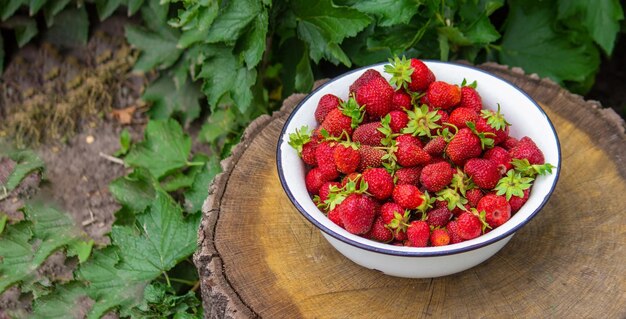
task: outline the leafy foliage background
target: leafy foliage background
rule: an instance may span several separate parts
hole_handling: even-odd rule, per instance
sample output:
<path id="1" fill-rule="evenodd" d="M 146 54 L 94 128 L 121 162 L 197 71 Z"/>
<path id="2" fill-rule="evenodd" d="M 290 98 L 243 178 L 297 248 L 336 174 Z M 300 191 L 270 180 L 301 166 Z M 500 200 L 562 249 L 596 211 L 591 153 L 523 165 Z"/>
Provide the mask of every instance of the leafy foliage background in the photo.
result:
<path id="1" fill-rule="evenodd" d="M 0 291 L 17 284 L 22 292 L 34 294 L 33 317 L 69 317 L 76 301 L 87 298 L 93 302 L 86 316 L 95 319 L 113 309 L 124 317 L 201 317 L 200 303 L 193 291 L 198 277 L 188 259 L 195 249 L 195 238 L 201 207 L 210 182 L 220 169 L 219 162 L 238 141 L 242 130 L 253 118 L 278 108 L 283 99 L 294 92 L 310 92 L 315 79 L 332 75 L 328 70 L 340 71 L 385 61 L 394 55 L 442 60 L 466 60 L 473 63 L 492 61 L 521 67 L 527 72 L 550 78 L 578 93 L 586 92 L 593 84 L 602 57 L 612 53 L 617 35 L 623 28 L 623 10 L 618 0 L 529 0 L 443 0 L 274 0 L 2 0 L 0 4 L 0 71 L 5 59 L 5 41 L 14 41 L 19 48 L 39 36 L 58 44 L 83 44 L 87 41 L 92 12 L 102 21 L 118 10 L 140 17 L 141 23 L 126 26 L 125 32 L 128 42 L 142 52 L 134 68 L 138 71 L 159 71 L 159 75 L 145 91 L 142 98 L 152 104 L 143 141 L 132 143 L 128 134 L 122 134 L 118 154 L 133 172 L 112 182 L 109 189 L 121 206 L 111 233 L 111 246 L 92 250 L 92 243 L 64 213 L 41 203 L 28 204 L 24 209 L 26 221 L 8 225 L 6 216 L 0 215 Z M 42 282 L 35 274 L 36 269 L 54 251 L 63 251 L 81 261 L 72 280 L 66 283 Z M 43 169 L 44 164 L 32 152 L 8 154 L 18 163 L 9 184 L 2 186 L 11 191 L 27 173 Z M 212 146 L 212 154 L 191 154 L 191 137 L 184 132 L 195 121 L 201 123 L 200 140 Z M 52 219 L 64 221 L 57 226 L 45 222 Z"/>

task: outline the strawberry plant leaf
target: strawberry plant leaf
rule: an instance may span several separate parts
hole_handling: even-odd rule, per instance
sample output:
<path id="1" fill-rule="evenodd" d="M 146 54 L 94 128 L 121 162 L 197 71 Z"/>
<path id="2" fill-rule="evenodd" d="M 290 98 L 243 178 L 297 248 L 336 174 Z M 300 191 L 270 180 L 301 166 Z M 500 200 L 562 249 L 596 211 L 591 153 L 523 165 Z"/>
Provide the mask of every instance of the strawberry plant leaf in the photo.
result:
<path id="1" fill-rule="evenodd" d="M 134 67 L 136 70 L 145 71 L 157 68 L 162 69 L 172 66 L 178 59 L 182 53 L 181 49 L 177 48 L 178 36 L 174 30 L 166 26 L 162 27 L 162 32 L 153 32 L 141 27 L 131 25 L 127 25 L 125 29 L 126 37 L 129 43 L 142 51 Z"/>
<path id="2" fill-rule="evenodd" d="M 118 157 L 127 154 L 130 148 L 132 141 L 130 134 L 127 128 L 124 128 L 120 134 L 120 139 L 119 141 L 120 145 L 120 149 L 117 150 L 114 154 L 114 156 Z"/>
<path id="3" fill-rule="evenodd" d="M 295 86 L 295 90 L 299 92 L 309 92 L 312 88 L 314 83 L 314 79 L 313 72 L 311 68 L 308 50 L 305 49 L 301 59 L 298 63 L 296 67 Z"/>
<path id="4" fill-rule="evenodd" d="M 293 2 L 293 11 L 297 20 L 297 33 L 299 37 L 309 45 L 310 53 L 311 58 L 317 63 L 323 57 L 336 64 L 340 62 L 349 67 L 352 64 L 339 45 L 346 37 L 352 37 L 371 23 L 371 19 L 366 15 L 353 8 L 336 6 L 329 0 L 303 1 L 301 0 Z"/>
<path id="5" fill-rule="evenodd" d="M 366 0 L 357 2 L 353 7 L 362 12 L 372 15 L 376 17 L 378 25 L 384 27 L 399 24 L 408 24 L 411 19 L 417 12 L 417 7 L 421 4 L 411 0 Z"/>
<path id="6" fill-rule="evenodd" d="M 32 16 L 36 14 L 42 7 L 45 3 L 46 5 L 47 0 L 30 0 L 29 5 L 29 15 Z"/>
<path id="7" fill-rule="evenodd" d="M 198 138 L 202 141 L 212 144 L 216 143 L 220 139 L 233 132 L 237 127 L 237 115 L 234 109 L 229 108 L 227 109 L 218 109 L 211 114 L 203 125 L 199 134 Z"/>
<path id="8" fill-rule="evenodd" d="M 142 96 L 142 99 L 153 104 L 148 112 L 151 119 L 159 119 L 164 120 L 174 116 L 178 116 L 186 127 L 200 115 L 200 107 L 199 100 L 202 95 L 197 85 L 189 80 L 178 86 L 170 76 L 162 76 L 150 84 Z"/>
<path id="9" fill-rule="evenodd" d="M 9 0 L 7 1 L 3 1 L 0 5 L 0 20 L 4 21 L 6 20 L 14 14 L 19 8 L 22 4 L 27 4 L 29 0 Z"/>
<path id="10" fill-rule="evenodd" d="M 30 41 L 38 32 L 37 23 L 35 19 L 28 18 L 16 16 L 8 20 L 3 25 L 14 30 L 16 40 L 19 47 L 22 47 Z"/>
<path id="11" fill-rule="evenodd" d="M 128 12 L 128 16 L 131 16 L 135 14 L 141 7 L 144 2 L 144 0 L 128 0 L 127 3 Z"/>
<path id="12" fill-rule="evenodd" d="M 73 318 L 76 314 L 76 306 L 81 298 L 85 298 L 87 294 L 85 287 L 78 282 L 74 282 L 64 285 L 56 285 L 52 293 L 41 297 L 34 300 L 32 317 L 33 319 L 66 318 Z"/>
<path id="13" fill-rule="evenodd" d="M 161 184 L 162 189 L 167 192 L 171 192 L 176 191 L 180 189 L 187 188 L 191 187 L 194 181 L 196 176 L 201 172 L 206 163 L 210 159 L 205 155 L 200 153 L 195 155 L 192 159 L 192 163 L 198 163 L 198 165 L 192 166 L 184 171 L 179 171 L 174 174 L 167 177 Z"/>
<path id="14" fill-rule="evenodd" d="M 1 235 L 5 228 L 6 224 L 8 220 L 8 215 L 4 214 L 5 213 L 0 212 L 0 235 Z"/>
<path id="15" fill-rule="evenodd" d="M 29 273 L 35 269 L 31 269 L 32 254 L 33 254 L 31 245 L 29 241 L 32 237 L 32 231 L 28 222 L 21 222 L 6 229 L 0 238 L 0 256 L 3 256 L 0 260 L 0 293 L 4 292 L 10 286 L 28 276 Z"/>
<path id="16" fill-rule="evenodd" d="M 200 172 L 196 175 L 192 185 L 184 194 L 185 198 L 185 209 L 188 213 L 192 214 L 201 210 L 204 202 L 208 195 L 209 186 L 216 175 L 221 172 L 221 167 L 217 156 L 211 156 L 203 167 Z"/>
<path id="17" fill-rule="evenodd" d="M 191 148 L 191 141 L 190 137 L 184 134 L 182 128 L 175 120 L 170 119 L 168 120 L 151 120 L 146 127 L 144 141 L 134 144 L 124 159 L 125 163 L 133 167 L 141 167 L 145 168 L 154 176 L 158 179 L 177 169 L 184 167 L 190 162 L 187 161 Z"/>
<path id="18" fill-rule="evenodd" d="M 143 212 L 146 208 L 154 199 L 156 195 L 153 178 L 146 170 L 140 169 L 135 169 L 132 173 L 127 176 L 119 177 L 109 184 L 109 190 L 116 200 L 122 205 L 130 208 L 135 212 L 139 213 Z"/>
<path id="19" fill-rule="evenodd" d="M 56 15 L 60 12 L 69 4 L 71 0 L 51 0 L 46 3 L 43 9 L 44 16 L 46 23 L 47 27 L 51 27 L 54 23 L 54 19 Z"/>
<path id="20" fill-rule="evenodd" d="M 44 163 L 36 153 L 31 150 L 16 150 L 7 154 L 9 158 L 16 162 L 16 165 L 8 177 L 5 184 L 0 186 L 9 191 L 11 191 L 16 188 L 25 177 L 31 173 L 36 171 L 43 172 L 44 170 Z"/>
<path id="21" fill-rule="evenodd" d="M 268 14 L 267 10 L 262 10 L 254 19 L 251 24 L 250 29 L 240 40 L 244 43 L 243 56 L 249 70 L 250 69 L 254 68 L 261 60 L 266 47 L 266 38 L 268 30 Z M 311 75 L 311 84 L 312 82 L 312 73 Z"/>
<path id="22" fill-rule="evenodd" d="M 619 1 L 615 0 L 603 0 L 595 1 L 593 6 L 586 1 L 580 0 L 574 0 L 572 1 L 558 1 L 558 18 L 568 22 L 572 21 L 581 22 L 593 39 L 604 51 L 608 56 L 612 53 L 615 43 L 616 38 L 620 30 L 619 21 L 624 19 L 623 11 Z"/>
<path id="23" fill-rule="evenodd" d="M 226 7 L 221 8 L 220 13 L 213 23 L 205 39 L 207 43 L 227 42 L 231 44 L 235 42 L 244 28 L 258 16 L 261 14 L 262 9 L 262 5 L 259 1 L 251 0 L 235 0 L 227 2 Z"/>
<path id="24" fill-rule="evenodd" d="M 96 8 L 98 15 L 99 19 L 102 21 L 110 16 L 123 2 L 123 0 L 95 0 Z"/>
<path id="25" fill-rule="evenodd" d="M 501 63 L 509 65 L 522 67 L 527 73 L 536 73 L 543 77 L 549 77 L 558 83 L 562 84 L 566 81 L 574 81 L 581 82 L 595 73 L 598 68 L 600 60 L 598 51 L 591 41 L 572 41 L 566 34 L 558 32 L 553 28 L 556 10 L 546 5 L 524 7 L 521 1 L 511 1 L 510 9 L 502 39 L 502 49 L 499 56 Z M 530 33 L 534 36 L 526 36 Z"/>
<path id="26" fill-rule="evenodd" d="M 69 8 L 59 13 L 56 17 L 58 19 L 56 24 L 55 24 L 46 31 L 45 38 L 49 41 L 55 44 L 65 46 L 74 46 L 87 44 L 89 27 L 89 22 L 86 7 L 83 6 L 79 8 Z"/>

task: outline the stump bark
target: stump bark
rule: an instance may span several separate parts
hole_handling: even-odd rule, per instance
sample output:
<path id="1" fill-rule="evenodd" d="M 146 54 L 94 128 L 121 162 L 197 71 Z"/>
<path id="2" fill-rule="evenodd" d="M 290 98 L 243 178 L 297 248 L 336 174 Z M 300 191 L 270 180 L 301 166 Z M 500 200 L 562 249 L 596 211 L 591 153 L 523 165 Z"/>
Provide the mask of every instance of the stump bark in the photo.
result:
<path id="1" fill-rule="evenodd" d="M 459 274 L 433 279 L 405 279 L 391 277 L 356 265 L 335 251 L 312 225 L 293 207 L 281 188 L 276 169 L 275 151 L 280 131 L 291 110 L 306 95 L 296 94 L 285 100 L 282 109 L 271 116 L 263 116 L 251 123 L 232 156 L 222 162 L 223 172 L 214 180 L 205 203 L 199 234 L 199 249 L 193 258 L 200 273 L 205 318 L 285 317 L 292 318 L 475 317 L 572 318 L 626 318 L 626 142 L 624 122 L 611 109 L 602 109 L 599 104 L 569 93 L 551 81 L 495 64 L 485 64 L 480 67 L 512 82 L 527 92 L 540 103 L 556 127 L 562 146 L 562 165 L 561 176 L 554 193 L 542 212 L 516 234 L 507 246 L 486 262 Z"/>

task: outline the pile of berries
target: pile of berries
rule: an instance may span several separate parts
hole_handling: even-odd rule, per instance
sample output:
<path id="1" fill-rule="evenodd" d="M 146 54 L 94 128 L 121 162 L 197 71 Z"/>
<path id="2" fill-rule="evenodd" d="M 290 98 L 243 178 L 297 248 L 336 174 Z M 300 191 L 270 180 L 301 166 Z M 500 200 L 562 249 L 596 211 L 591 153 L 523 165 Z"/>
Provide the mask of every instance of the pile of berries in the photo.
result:
<path id="1" fill-rule="evenodd" d="M 460 86 L 437 80 L 432 71 L 420 60 L 395 57 L 384 69 L 392 78 L 388 81 L 376 70 L 368 69 L 349 87 L 350 97 L 346 100 L 330 94 L 322 96 L 315 111 L 315 117 L 320 126 L 312 130 L 305 126 L 290 135 L 289 144 L 295 148 L 307 166 L 305 184 L 315 203 L 332 221 L 349 232 L 376 241 L 397 245 L 419 247 L 448 245 L 475 238 L 507 222 L 528 199 L 534 178 L 538 175 L 551 173 L 553 166 L 544 162 L 544 154 L 529 137 L 516 138 L 509 136 L 509 126 L 498 106 L 496 110 L 484 109 L 475 81 L 469 85 L 465 80 Z"/>

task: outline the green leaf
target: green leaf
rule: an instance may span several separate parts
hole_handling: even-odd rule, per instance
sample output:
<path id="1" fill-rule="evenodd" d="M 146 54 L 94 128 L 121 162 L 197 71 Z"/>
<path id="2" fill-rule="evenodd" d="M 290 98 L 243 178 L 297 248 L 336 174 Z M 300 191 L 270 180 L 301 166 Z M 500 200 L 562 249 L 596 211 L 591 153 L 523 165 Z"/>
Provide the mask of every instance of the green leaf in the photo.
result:
<path id="1" fill-rule="evenodd" d="M 68 318 L 74 317 L 76 313 L 76 306 L 81 298 L 85 298 L 87 294 L 85 287 L 81 284 L 77 282 L 73 282 L 68 284 L 55 286 L 53 291 L 50 294 L 34 299 L 32 317 L 33 319 Z"/>
<path id="2" fill-rule="evenodd" d="M 558 18 L 564 20 L 568 19 L 581 21 L 593 39 L 604 51 L 608 56 L 612 53 L 615 43 L 616 38 L 619 33 L 620 29 L 619 21 L 624 19 L 624 13 L 619 1 L 615 0 L 604 0 L 594 1 L 591 6 L 589 1 L 581 0 L 560 0 L 558 3 Z"/>
<path id="3" fill-rule="evenodd" d="M 127 6 L 128 8 L 128 16 L 134 15 L 141 7 L 144 1 L 145 0 L 128 0 Z"/>
<path id="4" fill-rule="evenodd" d="M 8 216 L 5 214 L 1 212 L 0 213 L 0 235 L 1 235 L 5 228 L 7 220 L 8 220 Z"/>
<path id="5" fill-rule="evenodd" d="M 528 73 L 536 73 L 541 76 L 548 77 L 561 84 L 565 81 L 582 81 L 597 71 L 599 64 L 599 56 L 598 51 L 590 41 L 573 43 L 564 33 L 559 33 L 553 29 L 553 23 L 556 15 L 556 11 L 545 5 L 526 8 L 518 1 L 511 1 L 510 10 L 502 40 L 502 49 L 500 53 L 500 61 L 505 64 L 522 67 Z"/>
<path id="6" fill-rule="evenodd" d="M 100 20 L 101 21 L 102 21 L 109 17 L 124 1 L 122 0 L 95 0 L 97 13 Z"/>
<path id="7" fill-rule="evenodd" d="M 31 267 L 32 253 L 32 248 L 28 241 L 32 238 L 32 233 L 29 222 L 22 222 L 7 228 L 0 238 L 0 256 L 3 256 L 0 260 L 0 293 L 4 292 L 10 286 L 26 277 L 31 272 L 35 270 Z"/>
<path id="8" fill-rule="evenodd" d="M 47 0 L 30 0 L 29 7 L 29 15 L 32 16 L 36 14 L 41 8 L 45 3 L 46 5 Z"/>
<path id="9" fill-rule="evenodd" d="M 293 3 L 293 11 L 296 16 L 298 22 L 297 29 L 298 36 L 309 45 L 310 53 L 311 58 L 317 63 L 323 57 L 334 63 L 340 62 L 348 66 L 352 65 L 349 59 L 338 45 L 347 37 L 352 37 L 371 23 L 371 19 L 366 15 L 352 8 L 334 6 L 330 0 L 324 0 L 306 1 L 300 0 Z"/>
<path id="10" fill-rule="evenodd" d="M 26 176 L 35 171 L 43 171 L 45 163 L 41 160 L 37 154 L 30 150 L 19 150 L 8 153 L 8 155 L 12 160 L 16 162 L 16 165 L 8 177 L 6 183 L 2 185 L 7 191 L 11 191 L 17 187 Z"/>
<path id="11" fill-rule="evenodd" d="M 182 50 L 177 47 L 178 38 L 176 33 L 172 32 L 152 32 L 140 27 L 130 25 L 126 25 L 126 37 L 129 43 L 142 51 L 141 55 L 134 66 L 135 70 L 147 71 L 155 68 L 164 69 L 174 64 L 182 54 Z"/>
<path id="12" fill-rule="evenodd" d="M 262 6 L 260 2 L 256 0 L 233 0 L 227 2 L 226 7 L 220 9 L 220 11 L 217 17 L 213 23 L 205 40 L 208 43 L 215 43 L 219 42 L 234 43 L 238 38 L 243 29 L 254 19 L 261 14 Z"/>
<path id="13" fill-rule="evenodd" d="M 63 46 L 74 46 L 85 45 L 88 39 L 89 23 L 86 7 L 84 6 L 78 8 L 71 8 L 61 11 L 56 17 L 58 22 L 49 29 L 46 32 L 45 36 L 47 40 L 55 44 Z"/>
<path id="14" fill-rule="evenodd" d="M 73 241 L 68 245 L 67 254 L 68 257 L 76 256 L 81 264 L 86 261 L 90 255 L 94 244 L 94 240 L 89 240 L 87 241 Z"/>
<path id="15" fill-rule="evenodd" d="M 184 125 L 187 126 L 200 115 L 200 107 L 199 100 L 202 94 L 198 86 L 193 81 L 186 81 L 180 87 L 176 85 L 173 79 L 169 76 L 163 75 L 149 85 L 142 96 L 142 99 L 153 104 L 148 113 L 151 119 L 157 119 L 164 120 L 174 116 L 179 116 Z"/>
<path id="16" fill-rule="evenodd" d="M 233 132 L 237 126 L 237 121 L 235 111 L 229 108 L 230 109 L 218 109 L 209 116 L 207 120 L 202 126 L 201 131 L 199 134 L 199 139 L 208 143 L 214 143 L 219 139 Z"/>
<path id="17" fill-rule="evenodd" d="M 268 30 L 268 15 L 267 10 L 262 10 L 258 16 L 253 19 L 250 30 L 240 39 L 244 44 L 244 48 L 243 55 L 248 69 L 254 68 L 261 60 L 265 51 L 266 43 L 266 38 Z"/>
<path id="18" fill-rule="evenodd" d="M 313 72 L 312 71 L 309 58 L 308 50 L 305 50 L 303 55 L 296 67 L 295 87 L 296 91 L 303 92 L 310 92 L 313 86 L 314 82 Z"/>
<path id="19" fill-rule="evenodd" d="M 166 192 L 158 191 L 155 199 L 145 213 L 137 216 L 135 229 L 123 226 L 112 226 L 111 241 L 120 248 L 121 263 L 115 268 L 120 269 L 125 273 L 132 274 L 133 280 L 151 280 L 157 277 L 163 272 L 172 268 L 180 261 L 185 259 L 196 250 L 196 232 L 199 222 L 200 214 L 192 215 L 184 219 L 182 209 Z"/>
<path id="20" fill-rule="evenodd" d="M 86 291 L 87 295 L 96 302 L 88 314 L 87 318 L 99 318 L 111 309 L 118 308 L 121 310 L 127 310 L 141 303 L 143 296 L 143 290 L 150 280 L 156 277 L 155 276 L 150 279 L 139 279 L 134 273 L 115 267 L 121 262 L 119 252 L 124 248 L 111 246 L 102 250 L 94 251 L 92 258 L 79 268 L 76 272 L 77 277 L 88 284 Z"/>
<path id="21" fill-rule="evenodd" d="M 142 213 L 154 199 L 156 195 L 154 184 L 155 183 L 154 178 L 146 171 L 141 169 L 137 169 L 127 176 L 119 177 L 109 184 L 109 190 L 118 202 L 123 205 L 130 208 L 137 213 Z"/>
<path id="22" fill-rule="evenodd" d="M 465 35 L 473 44 L 490 43 L 494 42 L 500 38 L 500 34 L 496 29 L 487 16 L 483 16 L 476 21 L 465 31 Z"/>
<path id="23" fill-rule="evenodd" d="M 141 7 L 141 14 L 144 25 L 149 29 L 155 32 L 167 34 L 168 33 L 173 33 L 174 29 L 168 27 L 167 23 L 169 8 L 169 4 L 165 3 L 161 3 L 161 0 L 146 0 Z"/>
<path id="24" fill-rule="evenodd" d="M 194 163 L 194 166 L 192 166 L 184 172 L 179 171 L 172 175 L 162 182 L 161 187 L 167 192 L 171 192 L 176 191 L 180 189 L 187 188 L 191 187 L 196 177 L 202 170 L 206 163 L 209 159 L 206 155 L 200 153 L 195 155 L 192 159 L 192 163 Z"/>
<path id="25" fill-rule="evenodd" d="M 5 25 L 10 28 L 14 29 L 16 39 L 19 47 L 23 47 L 27 43 L 38 33 L 37 23 L 35 19 L 20 17 L 16 16 L 5 22 Z"/>
<path id="26" fill-rule="evenodd" d="M 185 210 L 191 214 L 200 211 L 205 200 L 208 196 L 208 192 L 209 186 L 216 175 L 221 172 L 221 168 L 218 156 L 212 156 L 205 165 L 202 166 L 202 170 L 196 175 L 193 183 L 189 189 L 185 193 Z"/>
<path id="27" fill-rule="evenodd" d="M 416 13 L 420 5 L 419 1 L 411 0 L 366 0 L 357 2 L 353 7 L 359 10 L 359 11 L 373 15 L 377 17 L 378 25 L 383 26 L 390 26 L 398 24 L 408 24 L 411 19 Z"/>
<path id="28" fill-rule="evenodd" d="M 120 134 L 120 139 L 119 141 L 120 145 L 120 149 L 117 150 L 114 154 L 115 157 L 124 155 L 129 151 L 132 141 L 130 134 L 127 128 L 124 128 Z"/>
<path id="29" fill-rule="evenodd" d="M 125 158 L 125 162 L 132 167 L 142 167 L 148 169 L 152 175 L 159 179 L 166 175 L 173 170 L 181 168 L 187 165 L 187 161 L 191 148 L 191 139 L 183 133 L 182 127 L 173 119 L 167 120 L 150 120 L 146 128 L 144 141 L 133 145 Z"/>
<path id="30" fill-rule="evenodd" d="M 47 2 L 43 9 L 44 15 L 46 22 L 47 27 L 51 27 L 54 23 L 54 19 L 56 15 L 60 12 L 69 4 L 71 0 L 52 0 Z"/>
<path id="31" fill-rule="evenodd" d="M 9 1 L 3 0 L 5 1 L 0 2 L 0 19 L 3 21 L 7 20 L 10 17 L 14 15 L 14 14 L 17 10 L 23 3 L 24 5 L 28 4 L 28 0 L 7 0 Z"/>

